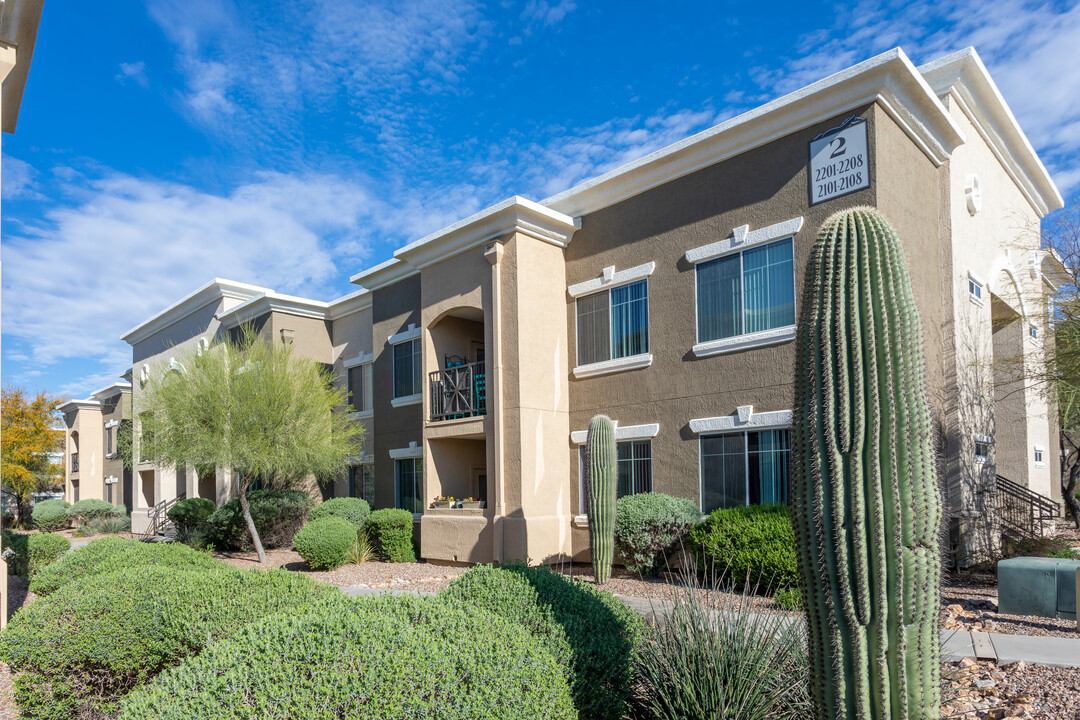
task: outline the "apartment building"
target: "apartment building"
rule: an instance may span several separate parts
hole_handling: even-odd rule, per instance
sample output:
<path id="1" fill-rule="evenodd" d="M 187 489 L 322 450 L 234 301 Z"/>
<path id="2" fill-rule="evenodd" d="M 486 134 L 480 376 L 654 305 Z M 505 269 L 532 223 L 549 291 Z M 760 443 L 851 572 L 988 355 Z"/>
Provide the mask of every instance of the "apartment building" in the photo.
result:
<path id="1" fill-rule="evenodd" d="M 131 376 L 130 371 L 116 382 L 95 392 L 87 399 L 70 401 L 59 407 L 63 417 L 64 435 L 64 498 L 69 504 L 85 499 L 100 499 L 117 506 L 122 505 L 129 506 L 132 495 L 132 472 L 125 467 L 120 448 L 123 427 L 131 424 Z"/>
<path id="2" fill-rule="evenodd" d="M 483 562 L 525 558 L 542 563 L 589 556 L 580 453 L 589 419 L 602 412 L 617 422 L 620 494 L 654 491 L 690 498 L 705 512 L 734 505 L 787 501 L 796 321 L 806 265 L 818 228 L 829 215 L 850 206 L 875 206 L 891 220 L 904 242 L 923 323 L 928 379 L 939 435 L 952 546 L 961 565 L 994 550 L 1000 534 L 995 486 L 999 474 L 1042 496 L 1055 497 L 1058 489 L 1054 404 L 1004 370 L 1041 361 L 1048 320 L 1047 297 L 1062 277 L 1060 262 L 1039 247 L 1039 221 L 1063 200 L 973 48 L 918 68 L 897 48 L 541 202 L 515 196 L 396 251 L 392 259 L 350 278 L 364 289 L 329 303 L 282 296 L 268 290 L 217 279 L 127 334 L 134 353 L 136 408 L 140 378 L 167 368 L 173 347 L 209 342 L 243 322 L 253 322 L 270 342 L 292 342 L 299 352 L 331 365 L 367 429 L 365 455 L 325 494 L 367 496 L 378 507 L 404 507 L 414 513 L 422 558 L 450 562 Z M 200 483 L 150 466 L 140 470 L 154 487 L 135 504 L 143 508 Z M 436 496 L 473 497 L 481 507 L 435 508 Z M 220 469 L 213 490 L 220 503 L 230 492 Z"/>

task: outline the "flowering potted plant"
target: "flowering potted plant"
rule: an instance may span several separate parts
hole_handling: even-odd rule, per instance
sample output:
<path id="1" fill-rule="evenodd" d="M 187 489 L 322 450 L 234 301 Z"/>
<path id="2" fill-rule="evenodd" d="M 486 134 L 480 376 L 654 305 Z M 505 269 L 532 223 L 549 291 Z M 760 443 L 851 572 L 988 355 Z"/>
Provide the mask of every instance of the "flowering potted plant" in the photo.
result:
<path id="1" fill-rule="evenodd" d="M 432 507 L 437 508 L 449 508 L 454 506 L 455 502 L 453 497 L 447 496 L 437 496 L 433 502 Z"/>
<path id="2" fill-rule="evenodd" d="M 464 508 L 481 509 L 485 508 L 486 502 L 473 497 L 469 497 L 461 500 L 458 506 Z"/>

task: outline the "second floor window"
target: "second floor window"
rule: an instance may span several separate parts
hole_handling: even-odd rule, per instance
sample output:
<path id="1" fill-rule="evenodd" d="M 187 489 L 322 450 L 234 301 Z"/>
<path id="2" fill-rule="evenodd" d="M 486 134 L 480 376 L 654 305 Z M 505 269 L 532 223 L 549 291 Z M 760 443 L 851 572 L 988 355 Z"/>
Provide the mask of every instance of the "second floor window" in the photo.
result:
<path id="1" fill-rule="evenodd" d="M 112 454 L 116 451 L 114 445 L 114 427 L 106 427 L 105 444 L 105 450 L 106 454 Z"/>
<path id="2" fill-rule="evenodd" d="M 371 364 L 365 363 L 347 369 L 348 397 L 348 403 L 355 412 L 365 411 L 371 409 Z"/>
<path id="3" fill-rule="evenodd" d="M 394 398 L 408 397 L 422 392 L 421 378 L 422 368 L 420 338 L 393 345 L 394 377 Z"/>
<path id="4" fill-rule="evenodd" d="M 577 334 L 578 364 L 583 365 L 648 353 L 648 290 L 647 281 L 643 280 L 577 299 Z"/>
<path id="5" fill-rule="evenodd" d="M 793 243 L 791 238 L 724 256 L 696 265 L 698 342 L 707 342 L 794 325 L 795 321 Z"/>

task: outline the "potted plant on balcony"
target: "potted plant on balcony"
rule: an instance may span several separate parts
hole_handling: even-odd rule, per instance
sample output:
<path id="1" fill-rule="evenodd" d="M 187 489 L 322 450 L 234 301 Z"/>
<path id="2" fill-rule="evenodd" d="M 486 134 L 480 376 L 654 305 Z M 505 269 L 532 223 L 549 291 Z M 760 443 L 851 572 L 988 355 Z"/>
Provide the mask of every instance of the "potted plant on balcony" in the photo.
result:
<path id="1" fill-rule="evenodd" d="M 460 507 L 468 509 L 484 509 L 486 504 L 484 500 L 480 500 L 476 498 L 470 497 L 461 500 L 459 504 Z"/>
<path id="2" fill-rule="evenodd" d="M 432 508 L 449 508 L 453 507 L 455 502 L 453 497 L 445 496 L 437 496 L 432 503 Z"/>

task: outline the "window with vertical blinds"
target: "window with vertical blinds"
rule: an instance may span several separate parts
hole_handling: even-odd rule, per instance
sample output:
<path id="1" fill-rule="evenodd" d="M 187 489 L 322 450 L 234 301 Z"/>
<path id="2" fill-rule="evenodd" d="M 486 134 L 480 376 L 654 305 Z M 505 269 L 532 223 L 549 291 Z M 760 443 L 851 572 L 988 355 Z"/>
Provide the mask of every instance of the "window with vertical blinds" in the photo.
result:
<path id="1" fill-rule="evenodd" d="M 579 298 L 577 302 L 577 337 L 578 365 L 584 365 L 648 353 L 648 282 L 643 280 Z"/>
<path id="2" fill-rule="evenodd" d="M 347 369 L 347 380 L 349 397 L 348 401 L 353 411 L 359 412 L 371 409 L 371 364 L 365 363 Z"/>
<path id="3" fill-rule="evenodd" d="M 396 507 L 407 510 L 415 514 L 423 513 L 424 509 L 422 474 L 422 458 L 395 459 Z"/>
<path id="4" fill-rule="evenodd" d="M 635 494 L 653 492 L 651 440 L 618 441 L 616 445 L 617 457 L 617 498 Z M 584 474 L 588 472 L 586 449 L 583 444 L 579 449 L 579 464 L 581 484 L 582 513 L 586 512 L 588 501 L 588 490 L 589 486 Z"/>
<path id="5" fill-rule="evenodd" d="M 393 345 L 394 361 L 394 398 L 408 397 L 422 392 L 421 377 L 422 370 L 421 347 L 419 338 Z"/>
<path id="6" fill-rule="evenodd" d="M 698 264 L 696 268 L 697 292 L 698 342 L 711 341 L 793 325 L 795 320 L 793 242 L 790 238 Z"/>
<path id="7" fill-rule="evenodd" d="M 786 429 L 757 430 L 704 436 L 700 439 L 702 511 L 709 512 L 716 509 L 747 505 L 787 503 L 790 485 L 790 432 Z"/>

